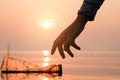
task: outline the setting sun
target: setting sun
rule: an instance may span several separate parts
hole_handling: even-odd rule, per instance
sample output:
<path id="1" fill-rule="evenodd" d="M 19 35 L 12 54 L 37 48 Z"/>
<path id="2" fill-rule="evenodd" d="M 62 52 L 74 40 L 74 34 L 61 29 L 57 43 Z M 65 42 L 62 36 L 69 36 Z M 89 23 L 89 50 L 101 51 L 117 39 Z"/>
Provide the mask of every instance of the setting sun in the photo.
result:
<path id="1" fill-rule="evenodd" d="M 46 21 L 42 23 L 42 27 L 46 29 L 50 28 L 51 26 L 51 22 L 47 21 Z"/>

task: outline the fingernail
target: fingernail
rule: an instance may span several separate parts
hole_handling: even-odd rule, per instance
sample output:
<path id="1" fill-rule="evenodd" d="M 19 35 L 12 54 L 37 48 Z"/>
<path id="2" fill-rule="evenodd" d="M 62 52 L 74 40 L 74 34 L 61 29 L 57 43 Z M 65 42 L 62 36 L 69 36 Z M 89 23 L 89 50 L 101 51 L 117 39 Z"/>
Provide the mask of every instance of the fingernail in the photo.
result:
<path id="1" fill-rule="evenodd" d="M 70 56 L 73 58 L 74 56 L 75 55 Z"/>
<path id="2" fill-rule="evenodd" d="M 64 59 L 65 59 L 65 57 L 61 57 Z"/>
<path id="3" fill-rule="evenodd" d="M 51 52 L 51 55 L 53 55 L 53 52 Z"/>
<path id="4" fill-rule="evenodd" d="M 74 57 L 73 53 L 72 55 L 69 56 Z"/>

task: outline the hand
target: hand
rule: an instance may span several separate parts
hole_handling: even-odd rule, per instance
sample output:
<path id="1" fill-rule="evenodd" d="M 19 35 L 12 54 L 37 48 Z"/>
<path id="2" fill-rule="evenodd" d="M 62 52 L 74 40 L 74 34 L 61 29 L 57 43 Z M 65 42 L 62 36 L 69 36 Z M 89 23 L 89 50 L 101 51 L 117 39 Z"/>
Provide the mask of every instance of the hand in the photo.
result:
<path id="1" fill-rule="evenodd" d="M 57 38 L 54 42 L 53 46 L 52 47 L 51 54 L 54 54 L 55 51 L 58 46 L 58 50 L 60 54 L 63 59 L 65 58 L 64 50 L 72 57 L 74 57 L 73 53 L 71 52 L 70 47 L 71 46 L 79 50 L 80 50 L 80 48 L 75 42 L 75 40 L 78 36 L 83 30 L 87 21 L 87 20 L 83 15 L 79 15 L 72 24 L 65 29 Z M 64 49 L 63 51 L 63 47 L 64 45 Z"/>

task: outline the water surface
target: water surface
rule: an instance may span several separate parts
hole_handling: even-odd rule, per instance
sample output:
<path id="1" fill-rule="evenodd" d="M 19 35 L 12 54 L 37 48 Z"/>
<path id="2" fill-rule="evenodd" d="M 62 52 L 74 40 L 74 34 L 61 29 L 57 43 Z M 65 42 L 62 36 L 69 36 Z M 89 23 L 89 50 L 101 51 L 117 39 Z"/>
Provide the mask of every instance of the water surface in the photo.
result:
<path id="1" fill-rule="evenodd" d="M 14 74 L 19 76 L 20 77 L 24 75 L 26 77 L 22 77 L 21 79 L 16 78 L 16 79 L 21 80 L 120 80 L 120 52 L 102 51 L 76 51 L 74 52 L 75 56 L 76 57 L 72 58 L 67 54 L 65 59 L 63 59 L 59 56 L 58 52 L 54 53 L 56 54 L 52 56 L 46 51 L 42 52 L 44 51 L 11 51 L 10 54 L 10 56 L 15 58 L 31 62 L 32 63 L 36 64 L 42 67 L 45 66 L 52 64 L 62 64 L 63 69 L 63 73 L 62 76 L 52 76 L 48 74 Z M 0 65 L 1 65 L 3 57 L 6 56 L 7 51 L 0 51 Z M 6 79 L 9 80 L 16 80 L 12 78 L 13 79 Z M 4 79 L 0 77 L 0 80 L 2 80 Z"/>

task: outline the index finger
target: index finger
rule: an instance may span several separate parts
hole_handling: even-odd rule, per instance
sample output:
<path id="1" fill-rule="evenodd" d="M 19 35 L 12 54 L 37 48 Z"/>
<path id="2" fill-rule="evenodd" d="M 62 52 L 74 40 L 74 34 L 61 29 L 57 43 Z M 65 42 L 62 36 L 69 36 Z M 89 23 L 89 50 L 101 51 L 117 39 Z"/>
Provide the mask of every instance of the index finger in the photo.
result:
<path id="1" fill-rule="evenodd" d="M 53 55 L 57 47 L 57 45 L 55 41 L 54 43 L 51 50 L 51 55 Z"/>

